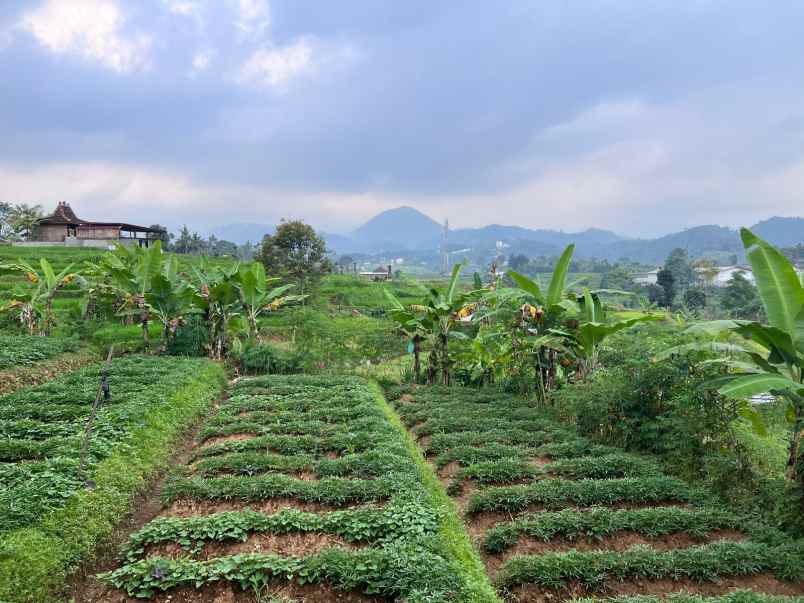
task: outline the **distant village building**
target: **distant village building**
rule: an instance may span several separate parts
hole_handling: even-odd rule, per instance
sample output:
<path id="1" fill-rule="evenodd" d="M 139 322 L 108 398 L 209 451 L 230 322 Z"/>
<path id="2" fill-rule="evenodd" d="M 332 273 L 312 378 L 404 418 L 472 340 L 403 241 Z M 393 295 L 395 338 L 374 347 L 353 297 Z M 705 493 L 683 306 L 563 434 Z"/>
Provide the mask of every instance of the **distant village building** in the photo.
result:
<path id="1" fill-rule="evenodd" d="M 67 202 L 60 202 L 53 214 L 39 220 L 27 241 L 18 245 L 31 246 L 66 246 L 106 248 L 118 243 L 123 245 L 147 247 L 164 234 L 164 230 L 124 223 L 95 222 L 79 219 Z"/>
<path id="2" fill-rule="evenodd" d="M 380 267 L 376 267 L 373 271 L 364 271 L 359 273 L 360 276 L 376 282 L 383 281 L 387 281 L 392 279 L 392 266 L 388 264 L 387 268 Z"/>
<path id="3" fill-rule="evenodd" d="M 657 284 L 658 280 L 658 276 L 659 268 L 651 271 L 636 273 L 632 276 L 632 281 L 636 284 L 643 285 L 645 286 L 650 285 Z"/>
<path id="4" fill-rule="evenodd" d="M 712 284 L 718 287 L 723 287 L 727 286 L 734 276 L 739 273 L 747 280 L 751 283 L 755 285 L 755 278 L 752 269 L 747 266 L 733 266 L 716 267 L 714 277 L 712 280 Z"/>
<path id="5" fill-rule="evenodd" d="M 715 267 L 711 269 L 705 269 L 697 270 L 699 277 L 708 284 L 718 287 L 725 287 L 731 281 L 735 274 L 740 273 L 746 280 L 755 285 L 755 280 L 753 272 L 749 266 L 729 266 Z M 661 269 L 658 268 L 650 271 L 632 274 L 632 281 L 636 284 L 645 286 L 657 284 L 658 280 L 658 274 Z"/>

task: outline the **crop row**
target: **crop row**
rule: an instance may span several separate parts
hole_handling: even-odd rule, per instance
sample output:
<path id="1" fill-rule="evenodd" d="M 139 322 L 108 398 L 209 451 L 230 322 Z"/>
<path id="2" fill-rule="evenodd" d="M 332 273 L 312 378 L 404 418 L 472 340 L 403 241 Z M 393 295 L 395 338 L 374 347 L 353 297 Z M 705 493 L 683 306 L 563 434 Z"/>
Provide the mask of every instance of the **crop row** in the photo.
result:
<path id="1" fill-rule="evenodd" d="M 801 601 L 801 597 L 793 597 L 777 595 L 772 595 L 745 590 L 738 590 L 724 595 L 709 597 L 684 592 L 670 594 L 666 596 L 637 595 L 631 596 L 619 596 L 606 599 L 607 603 L 793 603 Z M 599 602 L 600 598 L 576 598 L 573 603 L 594 603 Z"/>
<path id="2" fill-rule="evenodd" d="M 44 360 L 63 353 L 76 351 L 79 347 L 77 341 L 72 339 L 17 335 L 0 335 L 0 369 L 22 365 L 30 365 L 39 361 Z"/>
<path id="3" fill-rule="evenodd" d="M 515 545 L 522 535 L 544 542 L 559 537 L 569 540 L 585 540 L 594 541 L 621 532 L 628 531 L 649 537 L 683 533 L 697 539 L 703 539 L 713 532 L 719 530 L 747 530 L 751 522 L 725 509 L 692 509 L 676 507 L 658 507 L 635 509 L 613 509 L 602 507 L 582 511 L 571 509 L 522 515 L 512 521 L 500 523 L 487 531 L 483 543 L 484 549 L 491 553 L 498 553 Z"/>
<path id="4" fill-rule="evenodd" d="M 183 585 L 201 586 L 220 581 L 260 592 L 285 580 L 414 601 L 493 600 L 493 592 L 464 534 L 464 545 L 447 527 L 448 512 L 427 480 L 429 470 L 416 453 L 400 425 L 391 422 L 390 409 L 377 391 L 358 378 L 291 377 L 268 377 L 238 381 L 217 413 L 202 426 L 197 447 L 187 466 L 175 470 L 161 490 L 166 507 L 184 501 L 226 502 L 230 510 L 186 517 L 162 515 L 131 535 L 123 552 L 124 564 L 101 578 L 108 584 L 142 598 Z M 362 547 L 354 550 L 335 544 L 323 549 L 283 556 L 266 548 L 226 555 L 224 548 L 209 559 L 200 555 L 208 543 L 246 542 L 257 534 L 328 534 Z M 181 557 L 162 555 L 162 546 L 178 544 L 186 553 Z M 271 512 L 261 512 L 246 505 L 275 501 Z M 310 502 L 324 507 L 311 513 Z"/>
<path id="5" fill-rule="evenodd" d="M 504 589 L 528 583 L 551 589 L 566 587 L 570 581 L 578 581 L 592 591 L 613 580 L 644 579 L 659 579 L 713 581 L 730 576 L 743 576 L 771 572 L 779 579 L 791 581 L 804 579 L 804 545 L 793 544 L 776 546 L 749 542 L 719 542 L 702 546 L 660 552 L 646 546 L 633 547 L 625 551 L 603 551 L 552 553 L 515 557 L 502 568 L 497 578 L 497 584 Z"/>
<path id="6" fill-rule="evenodd" d="M 528 460 L 521 458 L 503 458 L 495 460 L 475 462 L 457 472 L 450 487 L 450 492 L 457 493 L 462 491 L 462 484 L 466 479 L 479 484 L 506 484 L 526 480 L 546 479 L 557 476 L 572 479 L 597 479 L 651 476 L 657 476 L 660 472 L 659 467 L 652 461 L 633 455 L 622 453 L 613 453 L 608 455 L 563 459 L 537 466 Z"/>

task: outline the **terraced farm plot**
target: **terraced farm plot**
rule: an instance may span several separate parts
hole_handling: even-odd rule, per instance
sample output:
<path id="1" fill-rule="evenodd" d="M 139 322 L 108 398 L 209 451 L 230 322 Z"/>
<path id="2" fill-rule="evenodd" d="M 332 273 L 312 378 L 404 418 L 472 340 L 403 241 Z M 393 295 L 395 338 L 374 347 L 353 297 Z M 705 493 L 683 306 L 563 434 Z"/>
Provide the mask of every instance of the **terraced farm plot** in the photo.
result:
<path id="1" fill-rule="evenodd" d="M 96 366 L 68 374 L 47 384 L 25 389 L 0 398 L 0 527 L 0 533 L 29 525 L 47 512 L 63 505 L 74 492 L 83 488 L 82 479 L 77 473 L 80 450 L 86 423 L 98 386 L 100 368 Z M 191 360 L 141 357 L 114 360 L 110 367 L 108 378 L 112 395 L 109 401 L 101 405 L 94 423 L 93 434 L 87 450 L 86 477 L 92 477 L 93 467 L 125 443 L 131 429 L 146 420 L 152 406 L 163 404 L 165 395 L 171 392 L 187 373 L 198 369 L 202 362 Z"/>
<path id="2" fill-rule="evenodd" d="M 86 452 L 84 472 L 79 472 L 80 454 L 87 422 L 98 386 L 100 369 L 97 365 L 67 374 L 43 385 L 22 389 L 0 398 L 0 599 L 11 601 L 42 601 L 47 590 L 58 585 L 70 569 L 85 556 L 92 553 L 98 540 L 108 535 L 125 512 L 138 488 L 169 454 L 174 440 L 219 394 L 224 376 L 221 368 L 205 360 L 145 357 L 114 359 L 109 368 L 110 399 L 99 406 Z"/>
<path id="3" fill-rule="evenodd" d="M 732 594 L 722 600 L 771 600 L 764 595 L 804 596 L 804 543 L 785 540 L 784 536 L 711 503 L 707 495 L 664 473 L 649 459 L 591 443 L 545 417 L 543 413 L 520 400 L 491 391 L 454 388 L 399 387 L 388 392 L 388 397 L 437 469 L 445 485 L 461 507 L 466 524 L 501 596 L 510 601 L 560 601 L 585 596 L 649 596 L 683 592 L 689 601 L 700 595 L 723 595 L 741 588 L 752 592 Z"/>
<path id="4" fill-rule="evenodd" d="M 177 469 L 162 487 L 163 511 L 128 537 L 119 565 L 77 594 L 77 600 L 128 601 L 138 598 L 172 602 L 335 601 L 494 601 L 494 595 L 464 534 L 450 532 L 448 512 L 431 487 L 438 485 L 377 390 L 358 378 L 269 377 L 238 381 L 216 414 L 204 424 L 189 463 Z"/>
<path id="5" fill-rule="evenodd" d="M 0 335 L 0 396 L 11 393 L 23 387 L 41 384 L 65 373 L 88 365 L 98 360 L 96 355 L 87 349 L 81 350 L 78 341 L 74 339 L 21 335 Z"/>
<path id="6" fill-rule="evenodd" d="M 77 341 L 70 339 L 20 335 L 0 335 L 0 370 L 22 365 L 30 365 L 63 353 L 76 351 L 79 347 Z"/>

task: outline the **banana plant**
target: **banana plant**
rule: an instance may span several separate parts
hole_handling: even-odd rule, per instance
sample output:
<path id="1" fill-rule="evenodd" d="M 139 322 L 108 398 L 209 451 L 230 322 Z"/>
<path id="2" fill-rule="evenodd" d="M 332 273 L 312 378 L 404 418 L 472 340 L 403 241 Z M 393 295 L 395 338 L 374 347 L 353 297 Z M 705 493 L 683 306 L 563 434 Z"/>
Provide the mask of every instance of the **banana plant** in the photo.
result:
<path id="1" fill-rule="evenodd" d="M 257 322 L 260 315 L 267 311 L 273 311 L 286 304 L 302 300 L 307 296 L 295 295 L 284 295 L 296 285 L 292 284 L 275 287 L 270 287 L 281 279 L 277 278 L 267 278 L 264 266 L 259 262 L 254 262 L 248 265 L 240 266 L 234 277 L 246 319 L 250 337 L 256 337 L 258 328 Z"/>
<path id="2" fill-rule="evenodd" d="M 547 294 L 543 293 L 538 283 L 531 279 L 514 271 L 508 273 L 517 286 L 525 293 L 529 295 L 537 305 L 543 307 L 547 313 L 561 314 L 565 309 L 565 300 L 567 287 L 566 280 L 575 246 L 571 244 L 564 250 L 557 263 L 548 286 Z"/>
<path id="3" fill-rule="evenodd" d="M 211 358 L 222 359 L 227 355 L 231 345 L 237 346 L 241 343 L 231 332 L 236 320 L 241 316 L 243 309 L 238 283 L 239 264 L 224 267 L 211 265 L 207 259 L 202 257 L 199 263 L 192 267 L 193 304 L 202 312 L 208 325 L 210 346 L 209 353 Z"/>
<path id="4" fill-rule="evenodd" d="M 108 290 L 112 291 L 119 301 L 116 315 L 135 317 L 141 325 L 145 350 L 150 349 L 149 325 L 152 318 L 152 308 L 145 297 L 151 293 L 155 281 L 162 275 L 164 260 L 160 241 L 156 241 L 148 250 L 138 247 L 128 248 L 119 244 L 114 252 L 105 254 L 97 264 L 90 264 L 90 270 L 97 274 L 103 275 L 103 281 L 95 291 Z"/>
<path id="5" fill-rule="evenodd" d="M 161 271 L 151 279 L 150 290 L 144 294 L 145 301 L 151 313 L 161 324 L 161 340 L 160 347 L 162 352 L 167 351 L 170 341 L 175 335 L 186 314 L 192 312 L 193 291 L 189 285 L 179 273 L 178 262 L 176 256 L 172 256 L 163 262 Z"/>
<path id="6" fill-rule="evenodd" d="M 614 322 L 609 322 L 605 305 L 600 298 L 600 293 L 612 291 L 594 291 L 584 288 L 582 295 L 577 297 L 568 307 L 570 311 L 570 315 L 575 317 L 577 324 L 576 328 L 571 331 L 552 329 L 551 332 L 561 335 L 571 342 L 571 346 L 578 360 L 578 377 L 587 378 L 599 365 L 599 354 L 602 343 L 607 338 L 616 333 L 629 328 L 641 322 L 660 320 L 660 317 L 648 314 Z"/>
<path id="7" fill-rule="evenodd" d="M 496 328 L 481 326 L 473 339 L 460 332 L 453 333 L 457 338 L 466 340 L 470 344 L 459 354 L 459 360 L 467 367 L 470 372 L 472 379 L 482 385 L 493 385 L 503 370 L 511 361 L 513 351 L 507 333 Z"/>
<path id="8" fill-rule="evenodd" d="M 55 316 L 53 310 L 53 300 L 60 289 L 76 280 L 81 278 L 80 274 L 73 270 L 73 263 L 57 274 L 47 259 L 41 257 L 39 270 L 21 258 L 15 263 L 0 264 L 0 274 L 23 273 L 28 284 L 25 289 L 18 288 L 12 294 L 12 300 L 0 311 L 19 311 L 19 320 L 28 330 L 30 334 L 50 335 L 55 322 Z"/>
<path id="9" fill-rule="evenodd" d="M 520 328 L 511 330 L 512 346 L 515 350 L 522 348 L 523 344 L 530 344 L 536 363 L 536 372 L 543 401 L 547 391 L 553 388 L 557 380 L 557 367 L 558 357 L 562 347 L 557 336 L 547 336 L 548 330 L 562 327 L 562 320 L 567 311 L 574 307 L 567 298 L 567 276 L 575 246 L 572 244 L 567 246 L 557 262 L 546 293 L 542 289 L 537 282 L 514 271 L 508 273 L 518 288 L 526 303 L 522 305 L 519 312 L 520 318 L 517 324 Z M 526 337 L 520 337 L 524 331 Z"/>
<path id="10" fill-rule="evenodd" d="M 787 464 L 789 477 L 796 480 L 800 490 L 804 495 L 804 462 L 801 442 L 804 429 L 804 285 L 792 264 L 780 251 L 743 227 L 741 237 L 747 258 L 752 268 L 760 296 L 769 324 L 745 320 L 721 320 L 694 324 L 687 329 L 689 334 L 706 335 L 709 339 L 666 350 L 657 361 L 674 353 L 697 351 L 720 353 L 721 357 L 710 361 L 721 364 L 726 372 L 723 377 L 709 384 L 724 396 L 745 401 L 758 394 L 769 393 L 787 402 L 786 414 L 792 431 Z M 746 404 L 746 411 L 755 419 L 756 415 Z"/>
<path id="11" fill-rule="evenodd" d="M 414 335 L 420 331 L 423 337 L 431 341 L 431 349 L 429 357 L 427 383 L 431 384 L 436 380 L 436 374 L 440 372 L 440 382 L 448 386 L 450 379 L 449 340 L 453 327 L 458 321 L 458 313 L 464 305 L 465 296 L 457 294 L 457 286 L 462 266 L 457 263 L 453 268 L 450 280 L 445 290 L 431 288 L 424 303 L 411 305 L 407 310 L 399 304 L 392 312 L 398 324 L 406 325 Z M 410 312 L 412 317 L 405 313 Z"/>
<path id="12" fill-rule="evenodd" d="M 388 316 L 396 323 L 398 329 L 409 341 L 409 348 L 413 355 L 413 364 L 412 369 L 414 383 L 421 383 L 421 362 L 422 342 L 432 330 L 433 323 L 427 314 L 418 314 L 411 309 L 404 306 L 388 289 L 384 289 L 384 293 L 391 303 L 391 307 L 387 312 Z"/>

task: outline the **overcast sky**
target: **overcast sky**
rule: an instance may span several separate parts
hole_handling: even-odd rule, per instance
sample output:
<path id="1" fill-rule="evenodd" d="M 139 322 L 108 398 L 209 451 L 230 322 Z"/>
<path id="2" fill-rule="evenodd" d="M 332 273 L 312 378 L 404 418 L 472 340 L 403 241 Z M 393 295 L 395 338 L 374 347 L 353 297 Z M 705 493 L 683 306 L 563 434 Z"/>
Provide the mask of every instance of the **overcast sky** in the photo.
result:
<path id="1" fill-rule="evenodd" d="M 633 235 L 656 235 L 703 223 L 737 226 L 775 215 L 804 215 L 804 1 L 597 1 L 269 0 L 0 0 L 0 201 L 41 203 L 46 209 L 68 200 L 80 217 L 175 225 L 186 223 L 199 230 L 237 221 L 272 223 L 283 217 L 300 217 L 329 232 L 345 232 L 383 209 L 408 204 L 458 227 L 498 223 L 569 230 L 599 227 Z"/>

